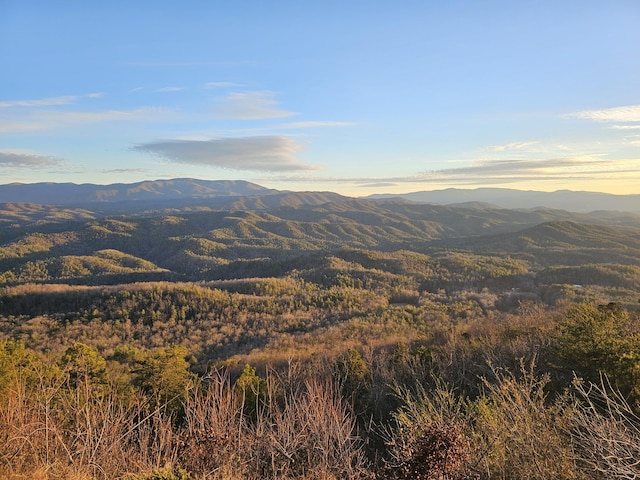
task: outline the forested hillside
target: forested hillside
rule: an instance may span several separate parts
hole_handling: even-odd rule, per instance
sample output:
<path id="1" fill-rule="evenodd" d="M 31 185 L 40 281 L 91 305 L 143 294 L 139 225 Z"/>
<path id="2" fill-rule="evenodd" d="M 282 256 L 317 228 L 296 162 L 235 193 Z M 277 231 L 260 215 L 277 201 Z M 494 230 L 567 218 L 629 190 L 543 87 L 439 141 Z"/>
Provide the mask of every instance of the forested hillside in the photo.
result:
<path id="1" fill-rule="evenodd" d="M 58 282 L 78 284 L 110 284 L 149 280 L 177 280 L 188 281 L 258 277 L 278 277 L 294 271 L 321 268 L 327 258 L 346 248 L 388 252 L 405 250 L 428 256 L 437 273 L 432 283 L 448 289 L 446 278 L 455 278 L 454 286 L 460 283 L 460 271 L 451 270 L 440 258 L 463 257 L 471 264 L 475 256 L 492 257 L 482 262 L 517 262 L 519 279 L 509 277 L 509 281 L 520 282 L 523 276 L 532 280 L 542 268 L 592 265 L 636 265 L 640 246 L 640 222 L 614 217 L 606 223 L 600 219 L 551 210 L 521 211 L 498 209 L 417 205 L 403 203 L 348 200 L 320 205 L 297 205 L 264 210 L 215 210 L 193 211 L 192 207 L 167 213 L 144 211 L 136 215 L 98 218 L 89 211 L 30 205 L 7 205 L 3 211 L 6 223 L 13 222 L 3 232 L 4 241 L 0 249 L 0 284 L 10 285 L 32 282 Z M 594 277 L 588 281 L 572 282 L 607 286 L 607 279 Z M 624 280 L 611 286 L 629 285 L 631 268 L 624 268 Z M 469 287 L 484 287 L 483 278 L 468 276 L 476 282 Z M 489 277 L 514 275 L 509 272 Z"/>
<path id="2" fill-rule="evenodd" d="M 2 223 L 0 259 L 0 476 L 11 478 L 132 478 L 139 480 L 262 478 L 501 478 L 612 478 L 624 471 L 638 472 L 632 460 L 640 444 L 639 400 L 640 396 L 640 224 L 634 215 L 582 215 L 556 210 L 509 210 L 474 204 L 455 206 L 419 205 L 396 200 L 374 201 L 328 198 L 326 194 L 270 194 L 265 197 L 242 196 L 230 210 L 208 203 L 138 210 L 123 214 L 31 204 L 5 204 L 0 211 Z"/>

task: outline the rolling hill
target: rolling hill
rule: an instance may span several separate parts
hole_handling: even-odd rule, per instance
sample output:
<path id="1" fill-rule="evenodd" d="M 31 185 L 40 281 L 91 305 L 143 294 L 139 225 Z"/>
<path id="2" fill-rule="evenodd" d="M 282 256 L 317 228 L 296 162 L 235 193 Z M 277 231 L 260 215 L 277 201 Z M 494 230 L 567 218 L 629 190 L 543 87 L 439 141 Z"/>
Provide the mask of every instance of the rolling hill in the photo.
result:
<path id="1" fill-rule="evenodd" d="M 534 275 L 548 268 L 588 265 L 615 265 L 638 266 L 640 255 L 640 223 L 634 215 L 606 218 L 557 210 L 506 210 L 483 205 L 451 206 L 417 204 L 399 200 L 357 200 L 326 193 L 281 193 L 258 196 L 243 196 L 232 202 L 233 210 L 217 209 L 210 205 L 195 205 L 139 212 L 129 215 L 97 216 L 88 211 L 51 207 L 56 222 L 42 224 L 45 207 L 12 205 L 5 219 L 13 218 L 13 228 L 4 230 L 0 250 L 0 284 L 9 285 L 34 282 L 113 284 L 138 281 L 173 280 L 195 281 L 261 277 L 281 277 L 300 270 L 321 283 L 336 276 L 343 267 L 364 282 L 386 275 L 416 274 L 426 288 L 435 288 L 440 284 L 466 288 L 503 275 L 512 279 L 494 283 L 498 289 L 513 281 L 513 275 Z M 21 224 L 17 223 L 15 211 L 21 211 Z M 353 250 L 365 252 L 354 256 Z"/>
<path id="2" fill-rule="evenodd" d="M 578 223 L 573 221 L 550 221 L 515 232 L 471 238 L 451 240 L 440 244 L 451 247 L 488 255 L 505 254 L 519 255 L 544 266 L 567 265 L 577 266 L 592 263 L 613 263 L 629 265 L 637 265 L 640 259 L 640 226 L 619 227 Z"/>
<path id="3" fill-rule="evenodd" d="M 499 203 L 514 194 L 506 190 L 486 192 L 485 198 L 457 196 L 450 205 L 414 202 L 401 198 L 356 199 L 329 192 L 290 192 L 271 190 L 246 182 L 205 182 L 189 178 L 124 185 L 92 185 L 52 184 L 0 186 L 0 226 L 0 288 L 28 284 L 57 283 L 81 285 L 116 285 L 137 282 L 232 282 L 239 279 L 298 278 L 318 285 L 362 288 L 404 298 L 388 291 L 491 291 L 494 296 L 517 290 L 505 304 L 516 305 L 522 296 L 550 301 L 567 293 L 557 284 L 590 285 L 609 296 L 633 298 L 640 284 L 640 214 L 605 209 L 620 204 L 604 203 L 590 214 L 550 208 L 502 208 Z M 578 191 L 562 195 L 584 199 Z M 448 191 L 450 201 L 460 192 Z M 626 196 L 627 205 L 636 197 Z M 547 199 L 561 198 L 548 193 Z M 29 203 L 16 202 L 29 198 Z"/>

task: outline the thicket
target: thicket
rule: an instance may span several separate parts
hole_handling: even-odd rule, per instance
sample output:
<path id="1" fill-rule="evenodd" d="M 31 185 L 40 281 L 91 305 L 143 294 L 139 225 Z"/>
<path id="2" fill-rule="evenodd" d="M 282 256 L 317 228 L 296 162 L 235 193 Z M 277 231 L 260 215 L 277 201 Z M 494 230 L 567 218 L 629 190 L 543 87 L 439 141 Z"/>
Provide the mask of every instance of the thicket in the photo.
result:
<path id="1" fill-rule="evenodd" d="M 346 308 L 339 297 L 333 305 L 327 291 L 289 280 L 253 282 L 256 295 L 249 294 L 251 283 L 228 285 L 237 292 L 219 290 L 212 285 L 146 285 L 128 293 L 132 312 L 138 295 L 154 301 L 162 322 L 171 314 L 171 306 L 188 305 L 194 313 L 210 304 L 236 313 L 252 310 L 280 315 L 336 309 L 349 319 L 294 338 L 302 341 L 296 357 L 282 358 L 286 339 L 243 356 L 225 357 L 206 364 L 184 345 L 154 347 L 124 342 L 114 347 L 71 339 L 64 349 L 41 348 L 42 336 L 5 337 L 0 343 L 0 478 L 173 480 L 278 478 L 343 479 L 377 478 L 384 479 L 632 478 L 640 474 L 637 462 L 640 439 L 640 325 L 638 313 L 615 304 L 562 303 L 553 308 L 526 302 L 514 313 L 503 313 L 491 308 L 488 297 L 469 293 L 466 308 L 420 294 L 407 304 L 375 303 L 376 296 L 356 296 L 357 302 Z M 106 314 L 127 296 L 125 288 L 108 290 L 87 289 L 61 301 L 77 306 L 79 302 L 95 306 L 96 325 L 106 325 Z M 334 346 L 327 350 L 304 350 L 315 341 Z M 28 295 L 55 293 L 21 287 Z M 141 317 L 137 323 L 149 331 L 152 325 Z M 452 303 L 465 305 L 464 295 Z"/>

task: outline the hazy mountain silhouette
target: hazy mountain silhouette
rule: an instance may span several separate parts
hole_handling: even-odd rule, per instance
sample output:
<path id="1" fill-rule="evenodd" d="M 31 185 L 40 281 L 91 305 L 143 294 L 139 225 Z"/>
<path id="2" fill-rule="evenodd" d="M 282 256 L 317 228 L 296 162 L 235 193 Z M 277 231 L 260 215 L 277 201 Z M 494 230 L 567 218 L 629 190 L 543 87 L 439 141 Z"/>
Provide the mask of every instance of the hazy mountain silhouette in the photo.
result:
<path id="1" fill-rule="evenodd" d="M 421 191 L 398 195 L 386 194 L 372 195 L 368 198 L 376 199 L 398 197 L 411 201 L 421 203 L 433 203 L 446 205 L 463 204 L 470 202 L 482 202 L 508 209 L 545 207 L 583 213 L 602 210 L 610 210 L 640 212 L 640 195 L 617 195 L 604 193 L 562 190 L 553 192 L 525 191 L 511 189 L 493 188 L 463 189 L 450 188 L 445 190 Z"/>
<path id="2" fill-rule="evenodd" d="M 167 180 L 146 181 L 130 184 L 115 184 L 105 185 L 62 183 L 46 183 L 24 184 L 16 183 L 5 185 L 0 185 L 0 202 L 11 202 L 63 205 L 100 204 L 127 202 L 150 202 L 172 200 L 188 200 L 207 199 L 223 197 L 238 197 L 259 194 L 263 195 L 278 192 L 259 185 L 244 181 L 211 181 L 183 178 Z"/>
<path id="3" fill-rule="evenodd" d="M 308 204 L 314 205 L 345 200 L 349 198 L 332 192 L 294 192 L 271 189 L 247 181 L 212 181 L 184 178 L 165 180 L 146 181 L 129 184 L 122 183 L 106 185 L 62 183 L 43 183 L 25 184 L 17 183 L 0 185 L 0 203 L 27 203 L 89 208 L 163 208 L 196 203 L 231 209 L 267 209 Z M 527 191 L 495 188 L 464 189 L 424 191 L 398 195 L 384 194 L 371 195 L 366 199 L 379 201 L 394 199 L 412 202 L 481 208 L 531 209 L 541 207 L 583 213 L 601 211 L 640 212 L 640 195 L 619 195 L 591 192 L 580 192 L 564 190 L 553 192 Z"/>

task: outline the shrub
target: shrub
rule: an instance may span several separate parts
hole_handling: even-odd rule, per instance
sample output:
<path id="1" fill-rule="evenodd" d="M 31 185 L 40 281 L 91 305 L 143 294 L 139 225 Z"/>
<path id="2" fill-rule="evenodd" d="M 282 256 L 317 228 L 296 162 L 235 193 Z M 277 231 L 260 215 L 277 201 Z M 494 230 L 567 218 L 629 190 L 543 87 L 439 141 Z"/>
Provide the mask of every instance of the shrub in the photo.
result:
<path id="1" fill-rule="evenodd" d="M 176 469 L 166 469 L 159 469 L 155 470 L 150 474 L 135 475 L 129 478 L 132 480 L 192 480 L 191 475 L 186 471 L 180 468 Z"/>
<path id="2" fill-rule="evenodd" d="M 238 379 L 236 380 L 235 387 L 240 394 L 243 404 L 243 413 L 253 420 L 257 420 L 258 411 L 261 402 L 265 401 L 267 390 L 267 385 L 265 380 L 259 377 L 256 373 L 256 369 L 248 364 L 246 364 Z"/>
<path id="3" fill-rule="evenodd" d="M 186 359 L 188 351 L 185 347 L 175 346 L 149 352 L 134 370 L 135 375 L 134 384 L 141 388 L 143 392 L 152 398 L 154 408 L 162 408 L 175 415 L 177 420 L 181 420 L 184 414 L 184 404 L 195 381 L 195 377 L 189 370 L 189 364 Z"/>
<path id="4" fill-rule="evenodd" d="M 369 407 L 369 402 L 372 378 L 370 368 L 357 349 L 351 347 L 339 357 L 336 362 L 338 383 L 341 385 L 341 390 L 343 397 L 349 399 L 357 415 L 363 415 Z"/>
<path id="5" fill-rule="evenodd" d="M 578 381 L 574 383 L 575 391 L 579 404 L 573 418 L 570 433 L 576 445 L 578 461 L 584 469 L 605 478 L 636 479 L 640 477 L 640 417 L 623 396 L 611 386 L 607 378 L 603 376 L 599 384 L 585 383 Z"/>
<path id="6" fill-rule="evenodd" d="M 528 479 L 551 478 L 558 480 L 576 478 L 574 455 L 570 440 L 563 430 L 570 420 L 571 407 L 565 398 L 560 398 L 552 402 L 548 401 L 545 389 L 550 380 L 548 375 L 538 376 L 534 375 L 535 363 L 526 364 L 522 360 L 520 370 L 516 373 L 492 366 L 493 378 L 484 380 L 485 394 L 473 403 L 474 434 L 472 440 L 475 446 L 477 463 L 484 470 L 491 472 L 491 478 L 505 479 L 510 478 Z"/>
<path id="7" fill-rule="evenodd" d="M 445 424 L 433 422 L 419 427 L 420 432 L 416 437 L 405 440 L 401 450 L 395 452 L 398 462 L 388 466 L 387 471 L 390 478 L 399 479 L 432 480 L 443 478 L 451 478 L 463 469 L 469 462 L 469 442 L 454 424 L 449 423 Z"/>
<path id="8" fill-rule="evenodd" d="M 632 395 L 634 399 L 640 399 L 640 328 L 626 310 L 613 303 L 597 306 L 585 303 L 573 306 L 558 327 L 555 350 L 563 368 L 573 371 L 579 376 L 592 383 L 598 383 L 601 374 L 605 374 L 610 380 L 614 387 L 620 389 L 623 394 Z"/>
<path id="9" fill-rule="evenodd" d="M 419 384 L 413 392 L 406 388 L 396 387 L 396 393 L 404 405 L 394 414 L 395 428 L 386 434 L 390 457 L 384 470 L 387 479 L 399 479 L 434 480 L 444 478 L 470 478 L 471 446 L 464 427 L 466 402 L 452 389 L 436 379 L 432 390 L 427 390 Z"/>
<path id="10" fill-rule="evenodd" d="M 243 411 L 243 394 L 237 388 L 233 389 L 227 372 L 213 371 L 186 402 L 184 427 L 177 440 L 179 463 L 195 475 L 208 476 L 217 472 L 219 479 L 222 473 L 228 478 L 244 475 L 247 456 L 244 452 L 251 453 L 253 443 Z"/>

